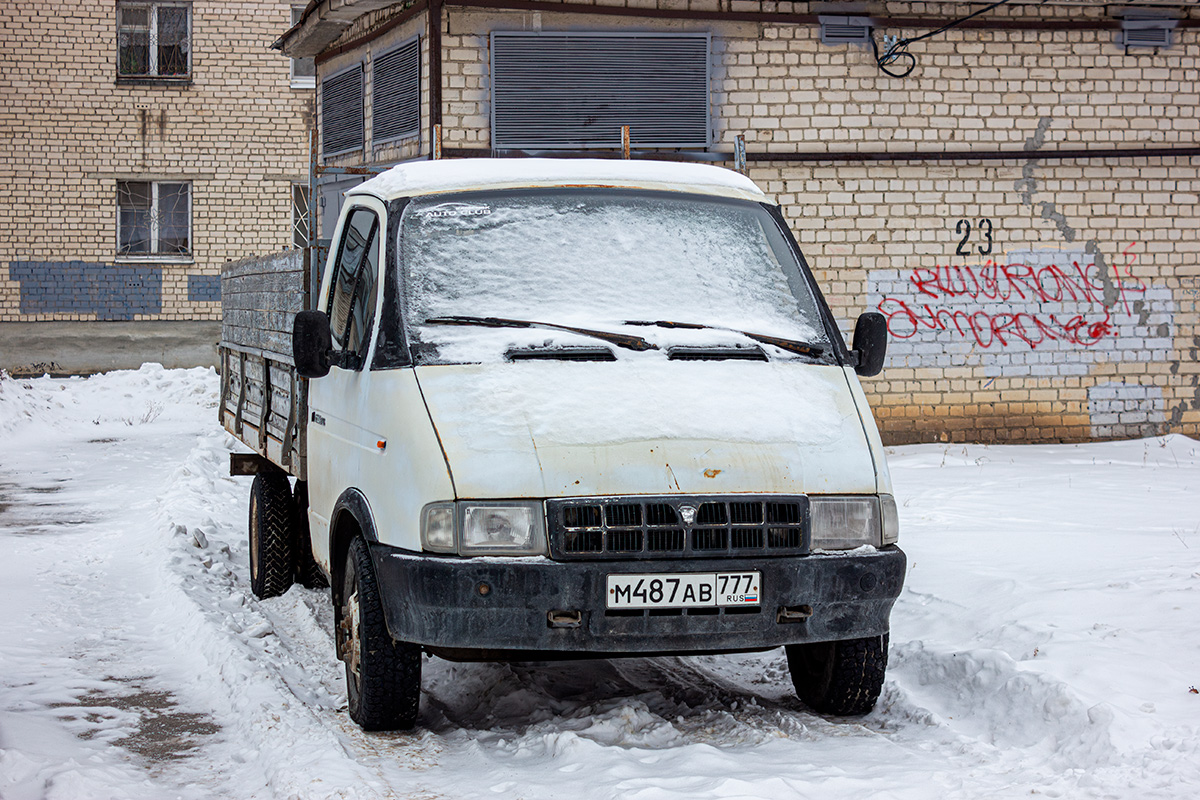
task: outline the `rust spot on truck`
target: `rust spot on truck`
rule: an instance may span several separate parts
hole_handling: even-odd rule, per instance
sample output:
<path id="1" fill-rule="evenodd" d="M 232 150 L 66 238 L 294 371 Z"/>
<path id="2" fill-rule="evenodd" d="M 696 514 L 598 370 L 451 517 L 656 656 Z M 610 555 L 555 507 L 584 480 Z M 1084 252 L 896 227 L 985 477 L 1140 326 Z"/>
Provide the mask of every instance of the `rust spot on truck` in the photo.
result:
<path id="1" fill-rule="evenodd" d="M 722 470 L 718 469 L 710 469 L 712 468 L 704 470 L 704 476 L 710 479 L 714 479 L 717 475 L 721 474 Z"/>

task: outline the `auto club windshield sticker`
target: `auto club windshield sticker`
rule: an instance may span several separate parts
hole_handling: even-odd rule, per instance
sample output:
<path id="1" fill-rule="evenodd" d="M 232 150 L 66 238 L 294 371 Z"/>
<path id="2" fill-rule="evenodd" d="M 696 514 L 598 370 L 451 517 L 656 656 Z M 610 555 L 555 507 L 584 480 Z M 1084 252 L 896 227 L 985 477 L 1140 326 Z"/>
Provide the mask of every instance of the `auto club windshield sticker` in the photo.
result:
<path id="1" fill-rule="evenodd" d="M 490 207 L 482 205 L 449 202 L 416 211 L 417 216 L 424 219 L 480 217 L 489 215 L 493 212 Z"/>

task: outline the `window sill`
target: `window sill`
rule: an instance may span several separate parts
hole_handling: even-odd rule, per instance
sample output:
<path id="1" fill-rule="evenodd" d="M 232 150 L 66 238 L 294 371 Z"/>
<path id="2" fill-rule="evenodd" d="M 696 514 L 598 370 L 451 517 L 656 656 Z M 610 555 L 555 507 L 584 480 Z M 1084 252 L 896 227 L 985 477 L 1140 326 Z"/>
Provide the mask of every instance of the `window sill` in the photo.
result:
<path id="1" fill-rule="evenodd" d="M 195 260 L 193 256 L 147 255 L 143 256 L 118 256 L 114 258 L 113 263 L 117 265 L 151 265 L 155 264 L 174 265 L 185 265 L 194 264 Z"/>
<path id="2" fill-rule="evenodd" d="M 290 83 L 290 88 L 295 89 L 312 90 L 316 87 L 315 78 L 310 78 L 306 79 L 302 78 L 293 78 Z"/>
<path id="3" fill-rule="evenodd" d="M 191 86 L 193 82 L 191 76 L 182 77 L 126 76 L 118 76 L 115 81 L 116 85 L 135 86 L 159 86 L 166 87 L 170 86 L 183 87 Z"/>

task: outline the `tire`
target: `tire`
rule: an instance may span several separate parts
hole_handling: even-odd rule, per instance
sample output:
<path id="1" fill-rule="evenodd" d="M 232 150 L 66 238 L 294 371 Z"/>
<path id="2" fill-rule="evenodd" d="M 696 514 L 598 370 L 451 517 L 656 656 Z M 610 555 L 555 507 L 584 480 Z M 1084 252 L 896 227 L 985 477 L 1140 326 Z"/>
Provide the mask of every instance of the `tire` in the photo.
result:
<path id="1" fill-rule="evenodd" d="M 296 481 L 294 495 L 294 519 L 296 566 L 296 581 L 308 589 L 328 588 L 328 582 L 323 572 L 313 556 L 307 513 L 308 507 L 308 497 L 306 481 Z"/>
<path id="2" fill-rule="evenodd" d="M 794 687 L 800 699 L 813 710 L 821 713 L 843 716 L 854 716 L 866 714 L 874 708 L 882 689 L 887 662 L 888 634 L 877 636 L 840 641 L 790 645 L 786 646 L 787 659 Z"/>
<path id="3" fill-rule="evenodd" d="M 294 519 L 294 504 L 287 476 L 281 473 L 260 473 L 255 476 L 251 489 L 249 511 L 249 553 L 251 588 L 254 595 L 261 599 L 283 595 L 292 585 L 295 572 Z"/>
<path id="4" fill-rule="evenodd" d="M 349 716 L 366 731 L 409 729 L 415 724 L 419 708 L 421 675 L 421 647 L 417 645 L 393 640 L 388 632 L 376 577 L 366 541 L 355 536 L 348 550 L 343 573 L 342 602 L 337 610 L 336 637 L 339 657 L 345 662 Z"/>

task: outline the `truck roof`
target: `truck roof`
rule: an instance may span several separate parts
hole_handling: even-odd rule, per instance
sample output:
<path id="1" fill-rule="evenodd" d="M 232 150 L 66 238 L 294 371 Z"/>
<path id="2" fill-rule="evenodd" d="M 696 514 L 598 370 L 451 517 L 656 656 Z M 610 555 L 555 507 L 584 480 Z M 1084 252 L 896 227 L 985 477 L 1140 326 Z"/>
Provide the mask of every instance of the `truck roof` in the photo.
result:
<path id="1" fill-rule="evenodd" d="M 498 159 L 480 158 L 413 161 L 400 164 L 347 191 L 347 195 L 373 195 L 385 201 L 400 198 L 454 192 L 517 188 L 598 186 L 684 192 L 743 199 L 759 202 L 766 200 L 765 194 L 745 176 L 728 169 L 704 164 L 635 160 L 515 158 Z"/>

